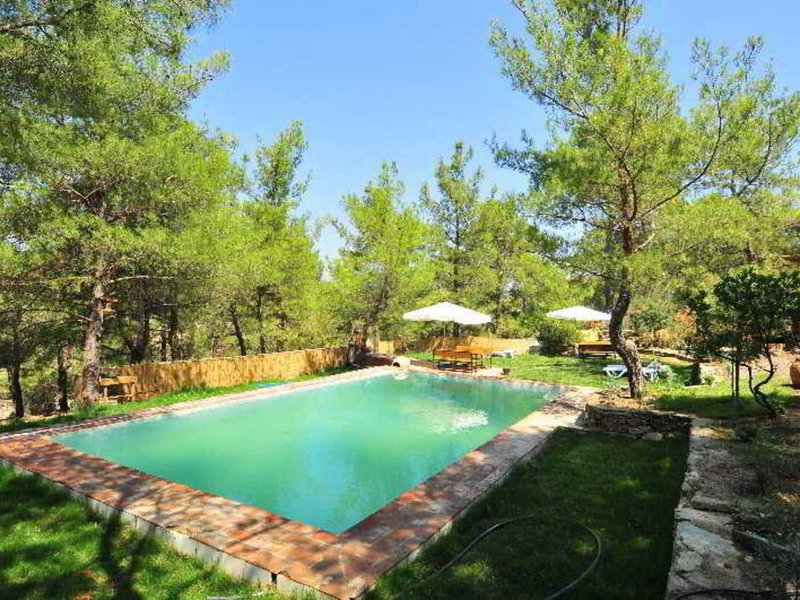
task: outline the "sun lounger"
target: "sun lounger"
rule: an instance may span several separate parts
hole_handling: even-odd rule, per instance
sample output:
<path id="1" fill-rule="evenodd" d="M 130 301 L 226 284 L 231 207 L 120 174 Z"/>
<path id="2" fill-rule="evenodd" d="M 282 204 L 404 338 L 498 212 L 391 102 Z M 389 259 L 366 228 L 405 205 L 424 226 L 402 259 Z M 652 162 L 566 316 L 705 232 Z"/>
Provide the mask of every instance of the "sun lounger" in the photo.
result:
<path id="1" fill-rule="evenodd" d="M 520 352 L 516 349 L 496 349 L 492 351 L 491 355 L 500 357 L 511 358 L 515 356 Z"/>
<path id="2" fill-rule="evenodd" d="M 652 381 L 658 379 L 659 375 L 669 369 L 655 360 L 642 368 L 643 375 L 649 380 Z M 612 365 L 609 365 L 604 368 L 604 373 L 608 376 L 614 378 L 621 378 L 627 374 L 627 368 L 625 365 L 616 364 Z"/>

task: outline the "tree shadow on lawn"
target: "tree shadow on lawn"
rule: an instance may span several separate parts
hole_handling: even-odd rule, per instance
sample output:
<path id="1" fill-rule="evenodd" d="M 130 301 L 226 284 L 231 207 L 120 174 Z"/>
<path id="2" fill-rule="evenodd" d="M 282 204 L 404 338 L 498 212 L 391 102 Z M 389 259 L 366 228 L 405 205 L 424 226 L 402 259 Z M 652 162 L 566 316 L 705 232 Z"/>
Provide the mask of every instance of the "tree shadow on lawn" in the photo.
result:
<path id="1" fill-rule="evenodd" d="M 686 462 L 687 440 L 678 438 L 654 442 L 601 433 L 558 430 L 534 462 L 520 465 L 510 477 L 455 525 L 452 531 L 428 548 L 418 560 L 384 577 L 369 598 L 373 600 L 394 598 L 434 600 L 444 598 L 495 600 L 545 598 L 576 578 L 589 564 L 595 552 L 592 538 L 580 528 L 557 519 L 571 519 L 591 528 L 602 538 L 602 554 L 596 569 L 570 594 L 570 598 L 635 600 L 663 598 L 672 551 L 673 512 L 678 500 Z M 423 580 L 448 561 L 489 526 L 508 517 L 535 514 L 542 520 L 508 526 L 480 542 L 460 563 L 429 581 Z"/>
<path id="2" fill-rule="evenodd" d="M 768 412 L 756 403 L 746 390 L 742 391 L 741 405 L 737 406 L 726 387 L 693 386 L 671 390 L 655 400 L 657 409 L 690 414 L 713 419 L 732 419 L 758 417 L 766 418 L 770 416 Z M 785 408 L 800 408 L 800 393 L 788 386 L 778 384 L 773 387 L 770 397 L 773 402 Z"/>
<path id="3" fill-rule="evenodd" d="M 10 469 L 0 466 L 0 598 L 52 600 L 56 599 L 99 598 L 122 600 L 205 598 L 211 594 L 248 594 L 253 589 L 245 583 L 235 581 L 211 567 L 191 558 L 180 556 L 151 537 L 138 535 L 130 528 L 123 525 L 119 517 L 103 520 L 78 501 L 34 477 L 17 475 Z"/>

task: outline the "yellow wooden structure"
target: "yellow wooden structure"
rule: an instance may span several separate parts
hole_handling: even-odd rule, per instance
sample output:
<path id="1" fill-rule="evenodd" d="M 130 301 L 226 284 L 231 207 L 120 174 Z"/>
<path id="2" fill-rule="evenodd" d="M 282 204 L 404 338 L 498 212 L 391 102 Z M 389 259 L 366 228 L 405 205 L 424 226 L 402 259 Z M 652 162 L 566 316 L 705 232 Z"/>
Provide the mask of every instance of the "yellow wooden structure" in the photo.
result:
<path id="1" fill-rule="evenodd" d="M 125 375 L 111 378 L 101 378 L 99 382 L 102 391 L 104 403 L 115 400 L 119 403 L 134 401 L 137 399 L 137 377 L 133 376 L 123 376 Z M 114 388 L 117 388 L 116 393 L 110 393 Z"/>

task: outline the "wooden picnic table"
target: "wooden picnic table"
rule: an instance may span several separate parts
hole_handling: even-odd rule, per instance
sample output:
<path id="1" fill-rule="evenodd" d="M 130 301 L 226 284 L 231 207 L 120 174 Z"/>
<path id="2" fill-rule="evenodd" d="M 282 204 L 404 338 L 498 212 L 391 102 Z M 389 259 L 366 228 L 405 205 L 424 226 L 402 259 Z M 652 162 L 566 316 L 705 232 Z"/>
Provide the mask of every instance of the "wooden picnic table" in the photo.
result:
<path id="1" fill-rule="evenodd" d="M 476 369 L 475 356 L 471 352 L 448 349 L 434 349 L 432 353 L 434 368 L 442 368 L 443 363 L 452 366 L 464 366 L 470 370 Z"/>
<path id="2" fill-rule="evenodd" d="M 136 400 L 136 391 L 137 377 L 133 376 L 120 376 L 111 378 L 101 378 L 99 383 L 103 391 L 103 397 L 105 402 L 116 399 L 118 403 Z M 116 387 L 120 389 L 119 393 L 113 394 L 109 394 L 109 390 Z"/>
<path id="3" fill-rule="evenodd" d="M 491 367 L 491 355 L 494 350 L 493 348 L 477 346 L 457 346 L 455 350 L 449 349 L 437 349 L 433 351 L 433 361 L 434 367 L 440 368 L 443 364 L 447 364 L 451 366 L 463 365 L 470 370 L 476 370 L 484 366 L 484 360 L 488 355 Z"/>

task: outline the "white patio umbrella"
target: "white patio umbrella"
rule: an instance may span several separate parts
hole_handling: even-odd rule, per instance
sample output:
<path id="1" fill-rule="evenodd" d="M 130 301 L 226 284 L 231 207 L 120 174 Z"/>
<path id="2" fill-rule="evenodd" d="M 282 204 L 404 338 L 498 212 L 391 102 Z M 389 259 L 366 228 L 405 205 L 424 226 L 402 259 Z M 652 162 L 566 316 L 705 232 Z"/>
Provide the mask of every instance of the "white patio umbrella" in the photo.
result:
<path id="1" fill-rule="evenodd" d="M 565 320 L 593 322 L 598 321 L 610 321 L 612 315 L 581 306 L 574 306 L 549 312 L 545 315 L 548 317 Z"/>
<path id="2" fill-rule="evenodd" d="M 453 322 L 464 325 L 476 325 L 488 323 L 492 320 L 491 316 L 448 302 L 442 302 L 431 306 L 404 313 L 403 319 L 413 321 L 428 321 Z"/>

